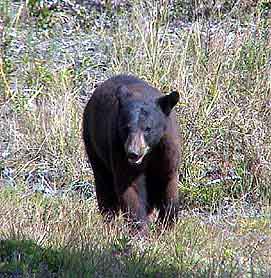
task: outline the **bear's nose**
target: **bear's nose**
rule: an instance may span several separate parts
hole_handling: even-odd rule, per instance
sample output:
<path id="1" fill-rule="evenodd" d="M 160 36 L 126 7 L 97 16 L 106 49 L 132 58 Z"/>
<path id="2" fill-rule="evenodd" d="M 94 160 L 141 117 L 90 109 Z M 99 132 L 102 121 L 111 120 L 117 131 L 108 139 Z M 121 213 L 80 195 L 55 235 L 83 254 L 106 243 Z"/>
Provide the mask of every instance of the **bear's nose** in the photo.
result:
<path id="1" fill-rule="evenodd" d="M 138 152 L 134 151 L 129 151 L 128 155 L 127 153 L 128 159 L 134 160 L 137 160 L 140 156 L 140 154 Z"/>

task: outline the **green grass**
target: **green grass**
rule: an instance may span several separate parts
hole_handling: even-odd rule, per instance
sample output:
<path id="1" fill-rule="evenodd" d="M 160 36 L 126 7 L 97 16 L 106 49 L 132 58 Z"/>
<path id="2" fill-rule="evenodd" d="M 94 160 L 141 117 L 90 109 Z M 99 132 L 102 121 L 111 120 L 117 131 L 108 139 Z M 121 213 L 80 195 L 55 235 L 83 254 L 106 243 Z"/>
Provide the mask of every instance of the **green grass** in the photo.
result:
<path id="1" fill-rule="evenodd" d="M 148 238 L 138 238 L 130 235 L 127 227 L 121 218 L 109 226 L 102 223 L 102 219 L 97 212 L 95 203 L 75 197 L 68 197 L 54 198 L 36 194 L 27 197 L 15 190 L 1 190 L 1 218 L 2 228 L 0 234 L 0 255 L 1 259 L 0 273 L 20 273 L 26 275 L 42 275 L 42 271 L 48 274 L 64 277 L 94 277 L 98 276 L 109 277 L 191 277 L 221 276 L 234 277 L 242 275 L 266 275 L 269 271 L 270 258 L 268 254 L 270 245 L 270 210 L 261 211 L 261 217 L 252 216 L 244 218 L 240 212 L 230 217 L 221 217 L 214 221 L 211 216 L 205 216 L 193 213 L 182 217 L 178 222 L 173 230 L 160 233 L 153 223 Z"/>
<path id="2" fill-rule="evenodd" d="M 38 1 L 17 2 L 6 0 L 0 3 L 0 16 L 5 30 L 0 36 L 1 55 L 0 66 L 0 202 L 1 274 L 39 275 L 87 277 L 130 277 L 251 276 L 265 276 L 270 274 L 270 231 L 270 169 L 271 165 L 270 70 L 270 40 L 269 23 L 270 4 L 266 1 L 258 1 L 255 8 L 247 1 L 239 1 L 235 7 L 232 1 L 220 1 L 222 6 L 210 10 L 210 2 L 178 2 L 140 1 L 115 9 L 109 3 L 101 12 L 85 7 L 65 6 L 65 1 L 56 9 L 41 8 Z M 165 92 L 178 89 L 181 99 L 176 109 L 182 142 L 179 189 L 182 203 L 181 217 L 173 231 L 158 234 L 156 225 L 152 224 L 149 238 L 140 240 L 130 235 L 122 217 L 109 227 L 105 226 L 98 212 L 93 191 L 93 175 L 86 158 L 81 137 L 81 120 L 84 107 L 96 84 L 115 74 L 127 72 L 137 75 Z"/>

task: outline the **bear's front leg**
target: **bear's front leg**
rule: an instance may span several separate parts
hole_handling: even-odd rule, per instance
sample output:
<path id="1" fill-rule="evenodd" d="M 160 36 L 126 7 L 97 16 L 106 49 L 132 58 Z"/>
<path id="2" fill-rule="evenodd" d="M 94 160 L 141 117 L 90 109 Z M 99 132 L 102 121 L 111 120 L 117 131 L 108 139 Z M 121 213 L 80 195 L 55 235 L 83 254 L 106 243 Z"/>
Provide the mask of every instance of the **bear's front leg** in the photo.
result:
<path id="1" fill-rule="evenodd" d="M 132 222 L 135 227 L 140 230 L 145 230 L 147 226 L 148 219 L 147 214 L 147 196 L 145 184 L 145 175 L 140 175 L 131 181 L 123 180 L 119 181 L 117 186 L 120 190 L 120 202 L 122 211 L 127 219 Z"/>
<path id="2" fill-rule="evenodd" d="M 162 197 L 160 201 L 159 210 L 158 221 L 164 225 L 170 227 L 171 227 L 173 223 L 177 220 L 178 214 L 178 194 L 177 181 L 177 177 L 173 177 L 167 181 L 162 188 L 164 188 L 164 193 L 163 191 Z"/>

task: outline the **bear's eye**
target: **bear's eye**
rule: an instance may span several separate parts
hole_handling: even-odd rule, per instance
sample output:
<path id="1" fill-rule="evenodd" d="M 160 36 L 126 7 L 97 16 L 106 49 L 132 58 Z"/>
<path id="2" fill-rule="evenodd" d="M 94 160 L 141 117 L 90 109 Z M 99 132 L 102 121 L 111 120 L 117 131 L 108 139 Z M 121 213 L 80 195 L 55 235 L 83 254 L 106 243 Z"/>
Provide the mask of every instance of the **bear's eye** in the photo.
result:
<path id="1" fill-rule="evenodd" d="M 129 133 L 129 132 L 131 128 L 131 126 L 130 125 L 126 125 L 122 127 L 122 128 L 125 133 Z"/>

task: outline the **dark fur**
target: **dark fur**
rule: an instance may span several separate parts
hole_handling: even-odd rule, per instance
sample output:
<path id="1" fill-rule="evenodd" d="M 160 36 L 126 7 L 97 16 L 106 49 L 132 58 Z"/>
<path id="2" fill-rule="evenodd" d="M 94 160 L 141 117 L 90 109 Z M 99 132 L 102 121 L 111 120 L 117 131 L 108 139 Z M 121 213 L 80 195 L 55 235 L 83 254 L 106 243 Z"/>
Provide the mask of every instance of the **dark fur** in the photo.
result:
<path id="1" fill-rule="evenodd" d="M 134 221 L 138 221 L 144 226 L 148 221 L 148 216 L 156 207 L 159 211 L 159 218 L 161 222 L 172 223 L 176 216 L 177 210 L 177 169 L 179 162 L 179 140 L 175 115 L 171 110 L 178 100 L 178 93 L 173 94 L 169 97 L 160 98 L 164 96 L 160 92 L 143 81 L 133 76 L 119 75 L 104 82 L 95 90 L 85 109 L 83 119 L 83 137 L 87 154 L 94 172 L 98 205 L 102 214 L 108 215 L 117 213 L 120 209 L 131 217 Z M 127 151 L 124 146 L 128 135 L 140 129 L 143 133 L 146 142 L 150 147 L 150 151 L 144 158 L 140 165 L 134 165 L 128 162 Z"/>

